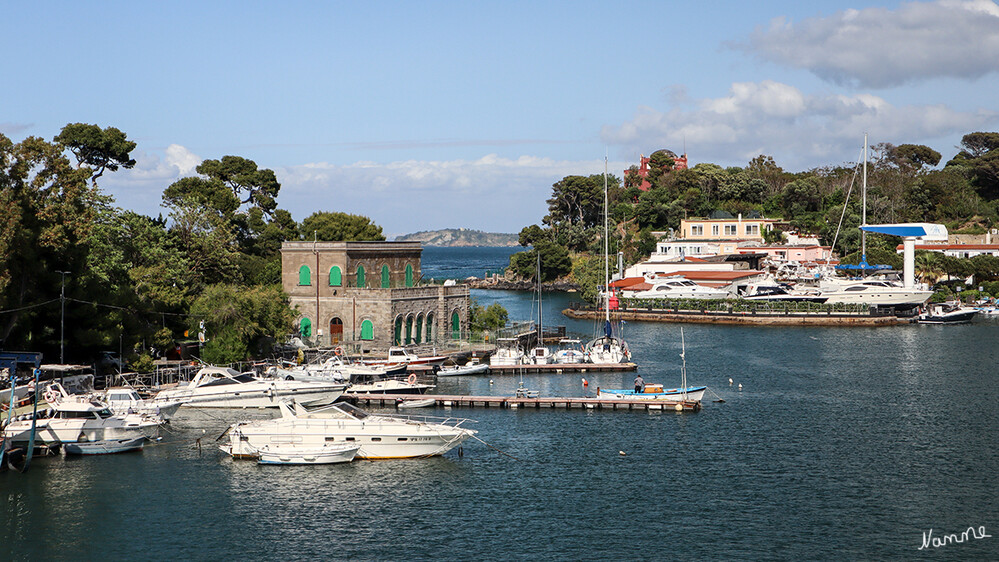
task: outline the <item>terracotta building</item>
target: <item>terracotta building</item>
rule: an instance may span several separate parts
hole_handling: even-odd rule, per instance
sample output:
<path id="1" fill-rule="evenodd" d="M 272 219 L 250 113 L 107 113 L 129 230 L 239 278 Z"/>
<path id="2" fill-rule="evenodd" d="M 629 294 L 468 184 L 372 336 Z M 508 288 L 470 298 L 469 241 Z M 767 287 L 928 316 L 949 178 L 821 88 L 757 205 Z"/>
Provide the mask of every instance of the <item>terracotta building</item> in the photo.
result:
<path id="1" fill-rule="evenodd" d="M 467 285 L 421 285 L 420 263 L 422 250 L 420 242 L 283 242 L 282 247 L 282 286 L 300 315 L 296 322 L 299 335 L 314 345 L 358 344 L 365 349 L 384 349 L 391 345 L 425 344 L 442 344 L 447 341 L 466 339 L 468 334 L 469 289 Z"/>
<path id="2" fill-rule="evenodd" d="M 640 154 L 640 164 L 637 173 L 642 179 L 639 189 L 643 191 L 648 191 L 652 184 L 647 179 L 649 173 L 649 165 L 652 159 Z M 668 153 L 674 158 L 674 165 L 673 169 L 678 170 L 683 170 L 688 168 L 688 159 L 685 153 L 681 156 L 677 156 L 671 152 Z M 626 177 L 630 170 L 624 170 L 624 176 Z"/>

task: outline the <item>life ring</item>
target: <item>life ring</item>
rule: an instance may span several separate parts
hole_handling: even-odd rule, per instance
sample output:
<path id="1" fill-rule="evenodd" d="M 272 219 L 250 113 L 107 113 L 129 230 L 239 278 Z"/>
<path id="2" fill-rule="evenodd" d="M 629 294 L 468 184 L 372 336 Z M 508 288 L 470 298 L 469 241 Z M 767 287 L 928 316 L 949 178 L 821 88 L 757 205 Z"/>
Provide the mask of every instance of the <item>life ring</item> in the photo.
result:
<path id="1" fill-rule="evenodd" d="M 340 347 L 336 347 L 334 350 L 335 355 L 340 356 L 342 356 L 344 353 L 342 348 Z"/>
<path id="2" fill-rule="evenodd" d="M 412 385 L 416 383 L 417 379 L 417 377 L 415 373 L 410 373 L 407 379 L 408 383 Z"/>
<path id="3" fill-rule="evenodd" d="M 50 403 L 55 403 L 59 397 L 57 393 L 51 389 L 47 389 L 44 393 L 43 396 L 46 401 Z"/>

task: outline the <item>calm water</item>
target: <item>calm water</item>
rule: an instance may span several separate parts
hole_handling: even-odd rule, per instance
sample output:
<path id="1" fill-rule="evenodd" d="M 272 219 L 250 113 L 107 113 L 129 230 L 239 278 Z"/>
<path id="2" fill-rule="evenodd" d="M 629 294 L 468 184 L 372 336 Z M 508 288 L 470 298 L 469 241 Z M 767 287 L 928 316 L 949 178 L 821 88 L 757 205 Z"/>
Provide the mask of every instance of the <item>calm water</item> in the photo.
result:
<path id="1" fill-rule="evenodd" d="M 437 414 L 471 417 L 487 445 L 467 441 L 462 453 L 429 460 L 363 462 L 327 467 L 267 467 L 228 459 L 212 447 L 215 439 L 233 419 L 269 415 L 258 411 L 184 412 L 161 443 L 136 454 L 79 459 L 43 458 L 26 474 L 0 473 L 0 559 L 263 559 L 467 560 L 472 559 L 999 559 L 999 454 L 994 446 L 999 428 L 998 321 L 964 326 L 911 326 L 871 329 L 684 326 L 690 382 L 709 385 L 725 402 L 707 402 L 700 413 L 467 409 L 437 410 Z M 624 329 L 645 381 L 675 384 L 679 381 L 679 326 L 630 322 Z M 635 375 L 589 373 L 524 377 L 525 385 L 549 395 L 583 395 L 601 387 L 629 387 Z M 513 394 L 517 376 L 441 379 L 441 393 Z M 994 537 L 920 552 L 923 532 L 954 533 L 982 525 Z M 501 302 L 513 319 L 528 319 L 534 307 L 529 294 L 475 291 L 479 303 Z M 573 322 L 556 314 L 572 296 L 545 295 L 546 317 L 585 337 L 593 334 L 593 322 Z"/>

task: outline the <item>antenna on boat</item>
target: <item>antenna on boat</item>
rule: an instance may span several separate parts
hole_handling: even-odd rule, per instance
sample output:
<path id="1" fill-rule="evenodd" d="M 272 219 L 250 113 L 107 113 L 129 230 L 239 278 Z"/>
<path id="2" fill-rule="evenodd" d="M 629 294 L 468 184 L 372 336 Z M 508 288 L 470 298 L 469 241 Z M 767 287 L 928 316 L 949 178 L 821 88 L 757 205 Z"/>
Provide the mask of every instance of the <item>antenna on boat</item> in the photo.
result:
<path id="1" fill-rule="evenodd" d="M 603 176 L 604 182 L 604 243 L 605 265 L 605 321 L 609 323 L 609 300 L 610 296 L 609 281 L 609 242 L 608 219 L 608 192 L 607 181 L 608 159 L 607 153 L 605 148 L 605 168 Z"/>
<path id="2" fill-rule="evenodd" d="M 863 227 L 867 226 L 866 213 L 867 170 L 867 164 L 868 156 L 867 152 L 868 146 L 868 136 L 865 131 L 864 140 L 863 175 L 862 190 L 862 225 Z M 861 227 L 862 249 L 861 264 L 865 269 L 867 264 L 866 255 L 866 231 Z"/>

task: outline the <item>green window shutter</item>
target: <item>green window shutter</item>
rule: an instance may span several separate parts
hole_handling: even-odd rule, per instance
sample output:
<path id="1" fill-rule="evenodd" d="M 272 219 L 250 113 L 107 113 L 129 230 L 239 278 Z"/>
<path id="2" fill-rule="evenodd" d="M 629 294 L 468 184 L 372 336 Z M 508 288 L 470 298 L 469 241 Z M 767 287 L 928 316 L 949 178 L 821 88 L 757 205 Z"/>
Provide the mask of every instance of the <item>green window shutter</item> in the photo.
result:
<path id="1" fill-rule="evenodd" d="M 329 286 L 342 286 L 342 274 L 340 268 L 337 266 L 333 266 L 330 271 L 329 278 Z"/>
<path id="2" fill-rule="evenodd" d="M 423 317 L 424 316 L 420 315 L 416 318 L 415 330 L 414 331 L 415 343 L 418 344 L 422 343 L 422 339 Z"/>
<path id="3" fill-rule="evenodd" d="M 459 340 L 461 335 L 460 328 L 460 318 L 457 312 L 453 312 L 451 317 L 452 339 L 455 340 Z"/>
<path id="4" fill-rule="evenodd" d="M 381 288 L 390 288 L 390 274 L 389 269 L 387 265 L 383 265 L 381 269 Z"/>
<path id="5" fill-rule="evenodd" d="M 414 325 L 413 324 L 413 317 L 410 316 L 406 322 L 406 335 L 405 342 L 407 345 L 412 343 L 413 339 L 412 334 Z"/>
<path id="6" fill-rule="evenodd" d="M 405 287 L 411 287 L 414 285 L 413 274 L 413 269 L 411 264 L 407 264 L 405 271 Z"/>
<path id="7" fill-rule="evenodd" d="M 426 332 L 425 341 L 429 343 L 433 341 L 433 329 L 434 317 L 433 313 L 427 314 L 426 323 Z"/>
<path id="8" fill-rule="evenodd" d="M 311 285 L 311 271 L 309 267 L 304 265 L 300 267 L 299 274 L 299 285 L 307 286 Z"/>
<path id="9" fill-rule="evenodd" d="M 311 323 L 310 319 L 306 318 L 302 318 L 300 325 L 300 331 L 301 337 L 307 338 L 311 337 L 312 331 Z"/>
<path id="10" fill-rule="evenodd" d="M 356 276 L 357 282 L 357 286 L 362 288 L 366 286 L 365 271 L 363 266 L 359 266 L 357 270 Z"/>
<path id="11" fill-rule="evenodd" d="M 403 322 L 401 317 L 398 317 L 395 322 L 394 331 L 394 345 L 401 345 L 402 327 Z"/>
<path id="12" fill-rule="evenodd" d="M 373 323 L 369 320 L 364 320 L 361 325 L 361 333 L 360 338 L 363 340 L 369 340 L 369 341 L 374 339 L 373 330 Z"/>

